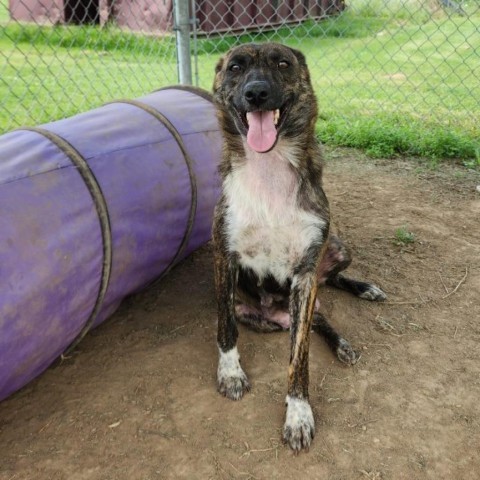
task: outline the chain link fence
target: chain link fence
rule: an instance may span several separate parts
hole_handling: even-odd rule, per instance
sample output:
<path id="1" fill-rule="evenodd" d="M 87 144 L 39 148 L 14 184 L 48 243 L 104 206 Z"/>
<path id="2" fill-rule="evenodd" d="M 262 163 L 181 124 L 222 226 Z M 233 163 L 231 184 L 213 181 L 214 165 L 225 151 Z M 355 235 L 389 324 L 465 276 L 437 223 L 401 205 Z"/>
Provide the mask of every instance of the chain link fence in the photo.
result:
<path id="1" fill-rule="evenodd" d="M 22 0 L 0 0 L 0 133 L 22 125 L 32 125 L 57 119 L 90 109 L 115 98 L 135 97 L 190 76 L 194 84 L 211 89 L 215 63 L 230 47 L 245 42 L 277 41 L 302 50 L 307 56 L 320 106 L 319 135 L 326 142 L 364 148 L 374 155 L 401 153 L 479 159 L 480 63 L 480 0 L 240 0 Z M 187 29 L 187 44 L 179 42 L 179 32 Z M 183 18 L 178 19 L 178 7 L 183 7 Z"/>

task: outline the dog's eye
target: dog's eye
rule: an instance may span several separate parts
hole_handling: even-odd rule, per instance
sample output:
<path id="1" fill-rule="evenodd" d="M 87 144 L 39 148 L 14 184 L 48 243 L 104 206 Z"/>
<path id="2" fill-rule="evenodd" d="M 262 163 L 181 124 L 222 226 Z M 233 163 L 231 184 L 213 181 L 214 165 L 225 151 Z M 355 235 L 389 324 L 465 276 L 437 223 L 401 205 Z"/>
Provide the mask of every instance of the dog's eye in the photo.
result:
<path id="1" fill-rule="evenodd" d="M 291 65 L 286 61 L 283 60 L 278 63 L 278 68 L 281 69 L 285 69 L 289 67 Z"/>
<path id="2" fill-rule="evenodd" d="M 234 73 L 237 73 L 241 71 L 241 66 L 237 64 L 232 64 L 229 68 L 230 71 Z"/>

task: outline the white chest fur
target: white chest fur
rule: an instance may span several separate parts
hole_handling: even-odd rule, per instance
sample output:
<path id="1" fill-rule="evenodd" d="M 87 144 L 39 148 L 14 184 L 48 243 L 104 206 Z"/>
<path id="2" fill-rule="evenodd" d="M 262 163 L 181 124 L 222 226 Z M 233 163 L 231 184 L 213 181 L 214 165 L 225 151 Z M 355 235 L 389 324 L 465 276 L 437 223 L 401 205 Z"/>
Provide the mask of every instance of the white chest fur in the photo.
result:
<path id="1" fill-rule="evenodd" d="M 292 276 L 294 268 L 299 262 L 314 239 L 318 239 L 325 222 L 317 216 L 300 208 L 297 201 L 298 185 L 296 176 L 291 166 L 291 162 L 295 157 L 289 146 L 278 144 L 273 151 L 265 154 L 259 154 L 248 149 L 246 162 L 232 171 L 225 181 L 224 190 L 228 204 L 227 225 L 230 250 L 239 253 L 241 264 L 255 271 L 261 280 L 268 274 L 272 274 L 280 284 Z"/>

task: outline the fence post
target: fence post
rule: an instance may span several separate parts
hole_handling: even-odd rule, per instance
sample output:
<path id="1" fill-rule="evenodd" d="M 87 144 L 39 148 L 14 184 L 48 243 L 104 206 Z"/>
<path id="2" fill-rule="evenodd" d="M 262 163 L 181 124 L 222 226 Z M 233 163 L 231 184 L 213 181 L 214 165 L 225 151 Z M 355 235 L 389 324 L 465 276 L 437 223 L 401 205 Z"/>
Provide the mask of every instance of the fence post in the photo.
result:
<path id="1" fill-rule="evenodd" d="M 192 76 L 190 52 L 190 28 L 191 24 L 190 19 L 189 4 L 189 0 L 174 0 L 174 28 L 176 35 L 177 68 L 178 76 L 178 80 L 180 84 L 192 85 Z"/>

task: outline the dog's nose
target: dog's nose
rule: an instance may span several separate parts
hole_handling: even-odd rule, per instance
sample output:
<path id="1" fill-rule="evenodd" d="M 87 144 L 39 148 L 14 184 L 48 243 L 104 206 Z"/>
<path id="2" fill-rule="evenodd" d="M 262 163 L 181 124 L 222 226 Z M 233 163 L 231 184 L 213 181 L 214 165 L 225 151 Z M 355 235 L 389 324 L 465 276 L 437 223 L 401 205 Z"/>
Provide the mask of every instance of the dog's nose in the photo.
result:
<path id="1" fill-rule="evenodd" d="M 253 104 L 251 105 L 259 106 L 265 102 L 269 97 L 269 84 L 265 81 L 251 81 L 245 85 L 244 90 L 244 97 L 248 103 Z"/>

